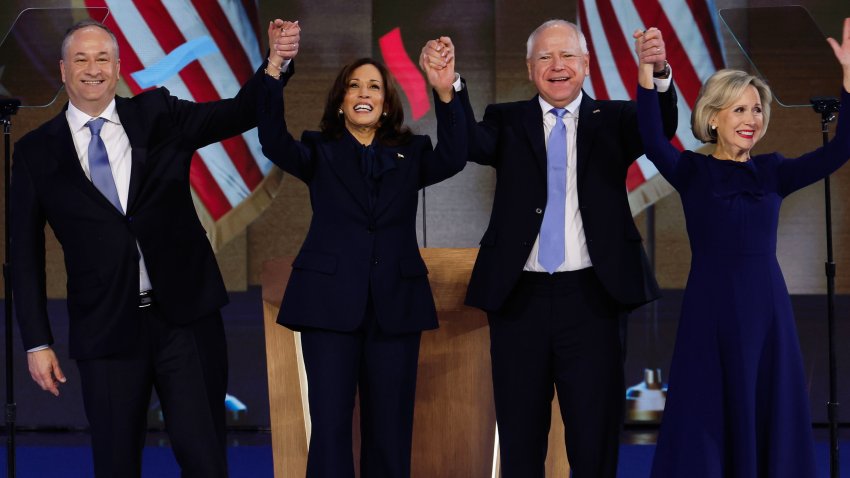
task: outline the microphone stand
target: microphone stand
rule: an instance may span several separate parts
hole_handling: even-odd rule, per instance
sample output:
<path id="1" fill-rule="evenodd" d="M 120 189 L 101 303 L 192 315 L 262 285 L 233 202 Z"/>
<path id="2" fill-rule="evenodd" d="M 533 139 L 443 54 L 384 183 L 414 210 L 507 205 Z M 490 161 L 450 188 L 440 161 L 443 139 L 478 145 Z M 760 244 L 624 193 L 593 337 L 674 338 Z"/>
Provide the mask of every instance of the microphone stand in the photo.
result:
<path id="1" fill-rule="evenodd" d="M 11 163 L 10 148 L 11 116 L 16 113 L 20 105 L 20 101 L 16 99 L 0 99 L 0 123 L 3 127 L 4 145 L 4 180 L 5 202 L 5 253 L 3 267 L 5 307 L 6 385 L 5 425 L 7 432 L 7 477 L 15 478 L 15 442 L 16 420 L 16 404 L 14 399 L 13 360 L 13 343 L 12 336 L 13 332 L 12 317 L 13 310 L 12 281 L 10 267 L 10 169 Z"/>
<path id="2" fill-rule="evenodd" d="M 830 186 L 830 179 L 828 175 L 824 180 L 826 224 L 827 258 L 825 269 L 827 283 L 828 354 L 829 372 L 829 399 L 827 403 L 830 435 L 830 478 L 839 478 L 838 409 L 839 405 L 837 397 L 837 364 L 835 350 L 835 279 L 836 267 L 833 256 L 833 243 Z M 814 110 L 821 115 L 822 136 L 824 145 L 828 143 L 829 123 L 833 121 L 841 103 L 837 98 L 829 97 L 812 97 L 811 102 Z"/>

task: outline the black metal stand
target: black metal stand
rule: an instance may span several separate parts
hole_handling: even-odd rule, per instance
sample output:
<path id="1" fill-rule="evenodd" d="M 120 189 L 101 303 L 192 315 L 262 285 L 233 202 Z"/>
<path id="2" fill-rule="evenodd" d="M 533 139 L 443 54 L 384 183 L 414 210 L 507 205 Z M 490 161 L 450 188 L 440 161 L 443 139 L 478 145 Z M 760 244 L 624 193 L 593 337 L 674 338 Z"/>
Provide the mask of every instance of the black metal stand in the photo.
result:
<path id="1" fill-rule="evenodd" d="M 838 413 L 839 404 L 837 400 L 837 364 L 835 350 L 835 281 L 836 267 L 833 256 L 833 244 L 830 184 L 830 178 L 828 175 L 824 180 L 827 250 L 827 260 L 825 264 L 825 270 L 827 281 L 827 302 L 828 340 L 829 384 L 828 418 L 830 433 L 830 478 L 836 478 L 840 477 L 839 460 L 838 425 L 839 420 Z M 839 99 L 830 97 L 812 97 L 811 102 L 815 111 L 821 115 L 822 136 L 824 145 L 828 143 L 829 123 L 833 121 L 840 105 Z"/>
<path id="2" fill-rule="evenodd" d="M 5 303 L 6 388 L 5 423 L 7 434 L 7 477 L 15 478 L 15 455 L 16 405 L 14 398 L 13 361 L 13 315 L 12 281 L 11 272 L 9 268 L 10 256 L 10 168 L 11 164 L 10 147 L 11 118 L 17 111 L 21 102 L 16 99 L 2 99 L 0 103 L 0 123 L 3 127 L 4 145 L 4 180 L 5 202 L 5 253 L 3 267 Z"/>

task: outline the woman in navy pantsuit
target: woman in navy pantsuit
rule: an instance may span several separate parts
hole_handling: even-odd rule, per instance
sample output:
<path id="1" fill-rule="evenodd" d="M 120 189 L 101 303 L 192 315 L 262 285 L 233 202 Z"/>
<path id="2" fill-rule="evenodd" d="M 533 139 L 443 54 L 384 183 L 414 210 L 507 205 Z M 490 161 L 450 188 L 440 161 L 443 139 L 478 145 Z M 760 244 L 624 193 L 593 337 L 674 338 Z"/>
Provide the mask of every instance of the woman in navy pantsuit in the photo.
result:
<path id="1" fill-rule="evenodd" d="M 387 69 L 375 60 L 363 58 L 341 69 L 329 93 L 319 132 L 306 131 L 298 142 L 287 132 L 281 89 L 266 88 L 267 95 L 260 104 L 259 135 L 265 155 L 282 169 L 305 182 L 309 188 L 313 214 L 308 234 L 294 262 L 277 323 L 300 332 L 309 388 L 310 415 L 312 424 L 307 470 L 307 477 L 353 477 L 352 418 L 355 394 L 359 389 L 361 432 L 361 477 L 409 477 L 416 374 L 421 331 L 438 327 L 426 266 L 420 256 L 415 230 L 418 190 L 462 171 L 467 156 L 464 113 L 451 85 L 454 78 L 453 59 L 445 69 L 427 74 L 435 93 L 438 145 L 434 148 L 428 136 L 414 135 L 402 124 L 404 116 L 399 96 Z M 290 64 L 285 74 L 292 75 L 295 65 Z"/>

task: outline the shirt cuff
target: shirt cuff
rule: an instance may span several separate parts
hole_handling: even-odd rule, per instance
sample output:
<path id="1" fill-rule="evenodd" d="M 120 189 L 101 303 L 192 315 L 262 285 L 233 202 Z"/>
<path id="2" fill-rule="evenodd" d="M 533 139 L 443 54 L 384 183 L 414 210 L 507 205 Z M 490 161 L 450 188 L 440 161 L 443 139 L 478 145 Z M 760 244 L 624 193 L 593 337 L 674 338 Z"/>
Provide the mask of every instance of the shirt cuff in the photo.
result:
<path id="1" fill-rule="evenodd" d="M 292 60 L 290 59 L 286 59 L 288 60 L 284 60 L 282 64 L 281 63 L 280 72 L 281 74 L 286 73 L 288 69 L 288 67 Z"/>
<path id="2" fill-rule="evenodd" d="M 456 72 L 455 75 L 455 79 L 452 85 L 454 89 L 455 92 L 459 92 L 462 90 L 463 86 L 461 79 L 460 74 Z"/>
<path id="3" fill-rule="evenodd" d="M 659 93 L 663 93 L 669 90 L 672 80 L 673 73 L 672 72 L 672 67 L 670 67 L 670 75 L 666 78 L 653 78 L 654 85 Z"/>
<path id="4" fill-rule="evenodd" d="M 50 346 L 48 345 L 42 345 L 27 350 L 28 353 L 40 351 L 45 350 L 50 348 Z"/>

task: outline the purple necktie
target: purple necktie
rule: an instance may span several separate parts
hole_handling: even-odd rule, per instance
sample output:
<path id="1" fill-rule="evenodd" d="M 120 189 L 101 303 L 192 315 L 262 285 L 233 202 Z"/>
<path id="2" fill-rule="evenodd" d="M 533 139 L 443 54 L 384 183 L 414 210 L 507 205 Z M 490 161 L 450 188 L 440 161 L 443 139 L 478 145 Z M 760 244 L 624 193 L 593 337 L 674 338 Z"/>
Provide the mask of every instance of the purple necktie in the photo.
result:
<path id="1" fill-rule="evenodd" d="M 565 261 L 565 213 L 566 191 L 566 163 L 567 159 L 566 144 L 566 127 L 562 120 L 567 111 L 562 108 L 552 108 L 551 112 L 556 116 L 556 122 L 549 136 L 547 148 L 547 202 L 540 233 L 538 260 L 545 270 L 551 274 Z"/>
<path id="2" fill-rule="evenodd" d="M 89 168 L 92 182 L 97 188 L 119 211 L 124 212 L 121 206 L 104 142 L 100 136 L 100 132 L 106 119 L 100 118 L 90 120 L 86 125 L 91 131 L 91 138 L 88 149 Z"/>

